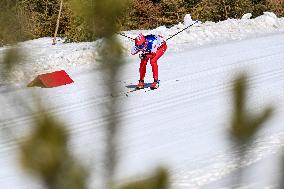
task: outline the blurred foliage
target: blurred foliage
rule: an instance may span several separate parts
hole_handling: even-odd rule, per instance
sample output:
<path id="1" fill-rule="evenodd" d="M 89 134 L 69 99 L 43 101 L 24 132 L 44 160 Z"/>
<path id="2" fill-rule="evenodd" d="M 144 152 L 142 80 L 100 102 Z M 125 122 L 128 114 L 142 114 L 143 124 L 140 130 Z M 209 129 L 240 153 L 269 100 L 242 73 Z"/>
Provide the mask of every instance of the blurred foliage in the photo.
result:
<path id="1" fill-rule="evenodd" d="M 168 189 L 169 187 L 169 176 L 167 170 L 163 168 L 158 168 L 153 176 L 150 177 L 143 180 L 132 182 L 118 188 L 119 189 Z"/>
<path id="2" fill-rule="evenodd" d="M 5 51 L 4 54 L 3 62 L 2 63 L 0 59 L 0 64 L 5 66 L 4 67 L 4 68 L 7 72 L 4 73 L 9 73 L 16 64 L 20 62 L 23 57 L 23 55 L 19 47 L 15 46 L 12 46 L 4 50 Z"/>
<path id="3" fill-rule="evenodd" d="M 86 188 L 86 181 L 88 177 L 88 173 L 86 170 L 70 153 L 67 146 L 68 140 L 68 134 L 62 125 L 48 116 L 46 112 L 43 112 L 41 117 L 34 119 L 34 127 L 31 132 L 19 145 L 19 157 L 21 164 L 25 170 L 30 172 L 40 179 L 48 189 L 82 189 Z M 18 3 L 22 3 L 25 1 L 7 0 L 2 0 L 0 3 L 0 24 L 1 28 L 0 33 L 1 45 L 6 44 L 10 44 L 10 46 L 4 49 L 3 59 L 1 59 L 1 68 L 6 70 L 2 73 L 7 74 L 3 77 L 8 77 L 14 66 L 22 60 L 23 55 L 17 42 L 24 40 L 26 36 L 26 33 L 27 13 L 20 9 Z M 18 96 L 11 99 L 18 102 L 23 108 L 27 108 L 25 101 Z M 36 11 L 40 7 L 34 7 Z"/>
<path id="4" fill-rule="evenodd" d="M 102 76 L 105 83 L 105 90 L 112 94 L 118 90 L 116 84 L 114 87 L 113 82 L 117 80 L 120 73 L 119 68 L 124 62 L 122 55 L 122 50 L 121 45 L 115 37 L 116 32 L 118 32 L 120 28 L 117 21 L 125 12 L 127 4 L 127 0 L 87 0 L 88 1 L 80 0 L 72 0 L 72 6 L 79 17 L 83 18 L 86 25 L 92 36 L 103 38 L 102 46 L 99 51 L 100 53 L 100 60 L 102 67 Z M 104 170 L 105 184 L 107 188 L 112 188 L 114 181 L 113 181 L 116 169 L 117 159 L 117 143 L 118 137 L 117 135 L 119 127 L 119 121 L 115 115 L 122 107 L 117 105 L 117 98 L 112 98 L 110 94 L 109 101 L 105 103 L 106 110 L 106 116 L 110 117 L 107 122 L 105 128 L 106 138 L 105 165 L 106 169 Z"/>
<path id="5" fill-rule="evenodd" d="M 284 149 L 282 149 L 282 157 L 281 155 L 280 159 L 281 157 L 280 162 L 281 167 L 280 165 L 280 172 L 279 170 L 280 174 L 278 180 L 279 180 L 279 184 L 277 188 L 279 189 L 283 189 L 284 187 L 284 178 L 283 180 L 284 176 Z"/>
<path id="6" fill-rule="evenodd" d="M 236 174 L 232 180 L 231 186 L 234 188 L 239 188 L 242 183 L 244 174 L 243 173 L 242 165 L 245 161 L 247 156 L 249 152 L 248 149 L 250 148 L 257 133 L 263 126 L 268 119 L 272 117 L 274 110 L 275 109 L 271 106 L 266 107 L 259 115 L 254 114 L 248 111 L 247 102 L 248 79 L 245 73 L 235 79 L 232 92 L 233 94 L 233 109 L 231 121 L 231 126 L 229 132 L 229 137 L 233 148 L 232 151 L 235 157 L 236 164 L 239 169 L 237 169 Z"/>
<path id="7" fill-rule="evenodd" d="M 119 90 L 117 85 L 113 85 L 113 82 L 120 78 L 120 67 L 124 62 L 121 45 L 116 38 L 116 33 L 121 29 L 118 20 L 123 17 L 126 12 L 128 0 L 106 0 L 102 1 L 98 0 L 89 0 L 85 1 L 81 0 L 73 0 L 72 5 L 77 15 L 84 20 L 86 26 L 91 33 L 91 36 L 103 38 L 103 44 L 100 50 L 100 60 L 102 68 L 102 76 L 105 83 L 105 90 L 111 94 L 115 94 Z M 119 138 L 118 133 L 120 126 L 120 122 L 117 118 L 116 114 L 122 107 L 118 105 L 117 98 L 113 98 L 110 94 L 109 101 L 105 103 L 105 105 L 107 111 L 105 116 L 110 117 L 107 122 L 105 130 L 106 138 L 105 165 L 105 170 L 104 175 L 106 188 L 115 188 L 114 177 L 116 171 L 117 159 L 117 146 Z M 134 182 L 126 185 L 120 189 L 131 189 L 129 188 L 138 189 L 166 189 L 168 178 L 166 171 L 163 169 L 159 169 L 156 175 L 143 181 Z"/>
<path id="8" fill-rule="evenodd" d="M 86 181 L 88 177 L 88 174 L 85 168 L 73 157 L 69 151 L 68 146 L 69 135 L 62 124 L 47 115 L 49 114 L 43 111 L 41 116 L 34 119 L 34 127 L 29 135 L 19 144 L 20 154 L 20 160 L 22 167 L 26 170 L 39 177 L 43 182 L 48 189 L 82 189 L 86 188 Z"/>
<path id="9" fill-rule="evenodd" d="M 8 78 L 10 73 L 15 65 L 19 63 L 23 57 L 20 47 L 17 46 L 17 42 L 23 41 L 23 40 L 27 39 L 27 37 L 24 32 L 24 29 L 23 24 L 24 24 L 26 20 L 24 15 L 17 11 L 17 1 L 15 0 L 1 0 L 0 3 L 0 47 L 9 44 L 10 46 L 4 49 L 3 50 L 3 58 L 0 59 L 0 69 L 6 70 L 1 73 L 5 74 L 3 78 Z"/>
<path id="10" fill-rule="evenodd" d="M 108 0 L 104 1 L 92 0 L 73 0 L 73 7 L 77 15 L 83 18 L 87 25 L 89 30 L 93 31 L 94 34 L 99 37 L 109 37 L 111 36 L 120 29 L 120 26 L 118 25 L 117 20 L 124 15 L 126 7 L 127 0 Z"/>
<path id="11" fill-rule="evenodd" d="M 233 92 L 234 100 L 234 110 L 232 116 L 231 127 L 230 134 L 233 141 L 238 144 L 246 144 L 250 142 L 253 138 L 259 129 L 261 129 L 266 121 L 272 116 L 274 109 L 272 106 L 270 106 L 264 109 L 259 115 L 255 115 L 250 112 L 247 111 L 246 103 L 247 97 L 247 76 L 245 75 L 240 75 L 236 80 L 234 84 Z"/>

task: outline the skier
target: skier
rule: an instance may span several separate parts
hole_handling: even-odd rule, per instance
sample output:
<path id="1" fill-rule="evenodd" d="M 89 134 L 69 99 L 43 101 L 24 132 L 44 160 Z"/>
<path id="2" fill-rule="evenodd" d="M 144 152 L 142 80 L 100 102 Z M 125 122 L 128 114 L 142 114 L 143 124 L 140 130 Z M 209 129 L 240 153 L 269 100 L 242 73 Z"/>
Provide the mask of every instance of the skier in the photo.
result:
<path id="1" fill-rule="evenodd" d="M 157 89 L 159 86 L 158 73 L 158 69 L 157 60 L 164 54 L 167 49 L 167 45 L 165 40 L 159 35 L 148 35 L 144 36 L 143 34 L 139 34 L 135 39 L 135 46 L 132 48 L 131 53 L 133 55 L 139 53 L 139 58 L 141 59 L 139 71 L 140 73 L 140 79 L 138 84 L 135 89 L 143 89 L 145 86 L 144 82 L 144 78 L 146 73 L 146 66 L 149 59 L 150 59 L 150 63 L 152 67 L 153 77 L 154 81 L 149 88 L 153 89 Z"/>

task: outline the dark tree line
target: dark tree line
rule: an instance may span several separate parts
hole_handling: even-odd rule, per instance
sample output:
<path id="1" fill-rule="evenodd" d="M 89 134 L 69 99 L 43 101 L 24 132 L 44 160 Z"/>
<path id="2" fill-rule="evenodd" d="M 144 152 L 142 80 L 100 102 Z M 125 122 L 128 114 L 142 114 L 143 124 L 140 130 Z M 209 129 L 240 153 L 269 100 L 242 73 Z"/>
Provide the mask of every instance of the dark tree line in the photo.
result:
<path id="1" fill-rule="evenodd" d="M 262 15 L 264 11 L 269 11 L 273 12 L 278 16 L 284 16 L 284 4 L 282 0 L 129 0 L 129 6 L 124 11 L 125 14 L 117 16 L 115 25 L 121 30 L 146 29 L 150 29 L 162 25 L 171 26 L 183 21 L 185 14 L 191 14 L 194 19 L 205 21 L 212 21 L 216 22 L 231 18 L 239 18 L 246 13 L 252 13 L 254 17 Z M 0 3 L 1 14 L 1 18 L 7 17 L 7 14 L 11 14 L 6 24 L 18 22 L 22 24 L 15 26 L 19 27 L 13 29 L 18 32 L 21 40 L 50 36 L 53 36 L 55 31 L 60 7 L 61 0 L 2 0 Z M 91 41 L 102 36 L 97 36 L 93 34 L 88 26 L 89 24 L 82 15 L 78 14 L 78 11 L 74 11 L 74 0 L 66 0 L 63 4 L 62 12 L 58 29 L 58 35 L 62 37 L 66 37 L 67 42 L 77 41 Z M 3 40 L 3 33 L 10 33 L 4 29 L 0 33 L 0 46 L 9 42 Z M 84 6 L 89 6 L 93 0 L 81 0 L 80 3 Z M 12 7 L 13 12 L 7 12 L 5 7 Z M 95 26 L 98 28 L 101 26 Z"/>

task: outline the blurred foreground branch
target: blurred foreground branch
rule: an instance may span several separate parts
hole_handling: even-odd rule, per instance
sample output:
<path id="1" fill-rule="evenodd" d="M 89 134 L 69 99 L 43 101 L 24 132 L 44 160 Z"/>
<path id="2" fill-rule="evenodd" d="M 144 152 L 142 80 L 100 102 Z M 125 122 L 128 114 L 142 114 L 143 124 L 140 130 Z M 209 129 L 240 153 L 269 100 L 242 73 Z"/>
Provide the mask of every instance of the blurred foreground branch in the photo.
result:
<path id="1" fill-rule="evenodd" d="M 236 149 L 232 149 L 233 152 L 236 151 L 239 153 L 235 154 L 235 159 L 237 159 L 237 166 L 239 167 L 235 181 L 232 187 L 237 187 L 237 185 L 242 183 L 242 175 L 243 175 L 241 167 L 243 162 L 244 162 L 247 154 L 248 154 L 248 150 L 252 143 L 257 133 L 264 125 L 267 120 L 272 117 L 274 110 L 275 109 L 271 106 L 266 107 L 262 112 L 257 115 L 247 111 L 247 96 L 248 80 L 246 75 L 242 74 L 235 80 L 232 92 L 233 92 L 233 96 L 234 108 L 232 114 L 231 123 L 231 127 L 229 133 L 230 138 L 232 143 L 232 146 Z"/>
<path id="2" fill-rule="evenodd" d="M 169 187 L 169 176 L 167 170 L 166 170 L 163 168 L 157 168 L 153 176 L 150 177 L 143 180 L 137 181 L 131 183 L 125 184 L 125 185 L 118 188 L 119 189 L 168 189 Z"/>
<path id="3" fill-rule="evenodd" d="M 20 154 L 20 161 L 23 168 L 40 179 L 46 187 L 48 189 L 87 189 L 86 185 L 88 177 L 88 172 L 73 156 L 69 151 L 68 146 L 69 135 L 62 124 L 49 116 L 46 111 L 41 111 L 41 116 L 34 119 L 34 125 L 31 133 L 19 144 Z"/>

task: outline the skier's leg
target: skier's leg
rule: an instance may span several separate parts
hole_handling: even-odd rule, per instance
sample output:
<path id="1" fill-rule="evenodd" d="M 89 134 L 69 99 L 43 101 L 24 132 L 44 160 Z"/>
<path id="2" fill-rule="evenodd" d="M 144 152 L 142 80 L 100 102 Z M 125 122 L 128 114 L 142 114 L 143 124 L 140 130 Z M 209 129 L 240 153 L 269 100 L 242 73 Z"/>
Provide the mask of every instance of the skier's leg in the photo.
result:
<path id="1" fill-rule="evenodd" d="M 150 63 L 151 63 L 153 75 L 154 81 L 151 85 L 150 88 L 153 89 L 157 89 L 159 87 L 158 72 L 158 66 L 157 61 L 155 61 L 151 60 Z"/>
<path id="2" fill-rule="evenodd" d="M 158 49 L 156 53 L 156 56 L 152 59 L 155 61 L 156 61 L 165 53 L 167 49 L 167 45 L 165 44 L 159 48 Z"/>
<path id="3" fill-rule="evenodd" d="M 140 80 L 144 80 L 146 72 L 146 67 L 148 60 L 148 58 L 144 59 L 141 60 L 139 71 L 140 73 Z"/>
<path id="4" fill-rule="evenodd" d="M 154 80 L 158 80 L 158 66 L 157 61 L 165 52 L 167 48 L 167 45 L 166 44 L 164 45 L 159 49 L 157 50 L 156 55 L 155 57 L 150 60 L 150 61 L 152 68 L 153 76 Z"/>
<path id="5" fill-rule="evenodd" d="M 152 68 L 153 76 L 154 80 L 158 80 L 158 66 L 157 61 L 151 61 L 153 60 L 150 61 Z"/>

